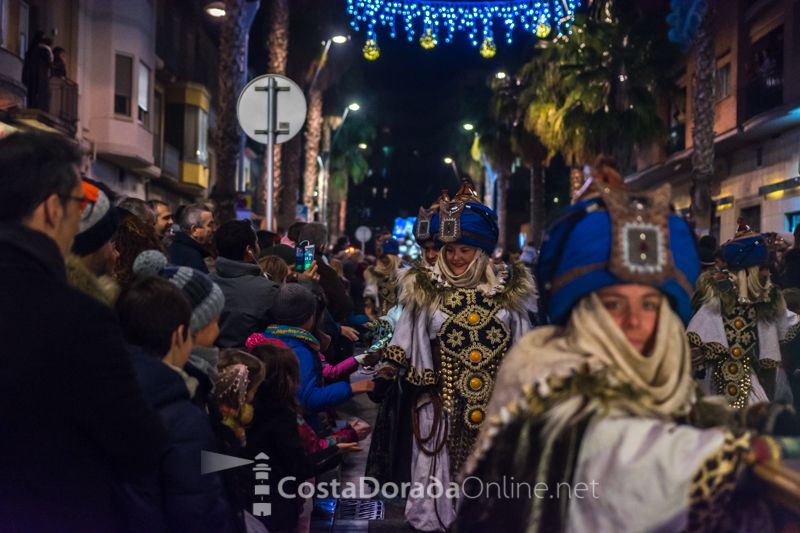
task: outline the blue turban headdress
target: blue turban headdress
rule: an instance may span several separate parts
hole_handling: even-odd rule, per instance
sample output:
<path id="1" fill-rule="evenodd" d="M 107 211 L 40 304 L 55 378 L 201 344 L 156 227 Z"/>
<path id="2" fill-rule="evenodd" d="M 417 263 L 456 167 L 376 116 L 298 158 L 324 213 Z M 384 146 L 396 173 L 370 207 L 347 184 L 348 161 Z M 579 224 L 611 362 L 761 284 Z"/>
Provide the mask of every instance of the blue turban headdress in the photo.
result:
<path id="1" fill-rule="evenodd" d="M 536 276 L 540 287 L 541 303 L 553 323 L 565 324 L 572 308 L 580 299 L 594 291 L 617 284 L 641 284 L 656 287 L 667 296 L 672 307 L 686 324 L 692 316 L 691 298 L 700 269 L 699 261 L 692 232 L 684 220 L 670 211 L 670 191 L 668 185 L 653 193 L 632 194 L 598 187 L 599 195 L 571 206 L 562 214 L 546 233 L 540 254 Z"/>
<path id="2" fill-rule="evenodd" d="M 734 239 L 722 245 L 721 250 L 721 256 L 730 271 L 737 271 L 756 266 L 763 266 L 769 263 L 769 250 L 767 240 L 765 236 L 752 231 L 746 226 L 738 231 Z"/>
<path id="3" fill-rule="evenodd" d="M 421 208 L 416 230 L 416 237 L 419 243 L 431 238 L 441 245 L 453 243 L 463 244 L 482 249 L 488 254 L 492 254 L 497 245 L 499 234 L 499 229 L 495 212 L 481 203 L 477 194 L 466 179 L 452 201 L 445 195 L 439 198 L 437 207 L 426 210 Z"/>
<path id="4" fill-rule="evenodd" d="M 386 239 L 382 244 L 382 254 L 393 255 L 399 255 L 400 252 L 399 247 L 399 242 L 394 239 Z"/>

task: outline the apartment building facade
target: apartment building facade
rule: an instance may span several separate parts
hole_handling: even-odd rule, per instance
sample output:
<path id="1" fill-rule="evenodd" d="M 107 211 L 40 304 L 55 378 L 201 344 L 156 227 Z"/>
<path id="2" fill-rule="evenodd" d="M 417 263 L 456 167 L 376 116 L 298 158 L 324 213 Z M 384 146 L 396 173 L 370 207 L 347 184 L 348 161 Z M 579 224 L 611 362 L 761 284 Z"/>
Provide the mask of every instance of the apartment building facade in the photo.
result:
<path id="1" fill-rule="evenodd" d="M 0 136 L 22 128 L 56 131 L 77 140 L 85 154 L 84 173 L 103 182 L 122 195 L 185 202 L 206 196 L 209 186 L 209 129 L 213 127 L 212 96 L 215 89 L 216 42 L 219 22 L 205 18 L 201 0 L 0 0 Z M 52 39 L 52 47 L 65 48 L 66 78 L 51 78 L 48 104 L 29 102 L 23 71 L 26 56 L 37 44 L 31 40 L 38 32 Z"/>
<path id="2" fill-rule="evenodd" d="M 712 232 L 723 242 L 733 237 L 740 217 L 758 231 L 791 232 L 800 221 L 800 64 L 800 0 L 727 0 L 716 4 L 713 22 L 714 48 L 716 56 L 715 96 L 715 174 L 712 184 L 714 207 Z M 687 213 L 690 204 L 693 109 L 692 104 L 693 59 L 690 52 L 675 75 L 678 92 L 664 102 L 662 113 L 670 128 L 669 141 L 665 144 L 642 147 L 638 150 L 637 172 L 625 179 L 632 188 L 648 190 L 669 182 L 672 186 L 673 202 L 677 209 Z"/>

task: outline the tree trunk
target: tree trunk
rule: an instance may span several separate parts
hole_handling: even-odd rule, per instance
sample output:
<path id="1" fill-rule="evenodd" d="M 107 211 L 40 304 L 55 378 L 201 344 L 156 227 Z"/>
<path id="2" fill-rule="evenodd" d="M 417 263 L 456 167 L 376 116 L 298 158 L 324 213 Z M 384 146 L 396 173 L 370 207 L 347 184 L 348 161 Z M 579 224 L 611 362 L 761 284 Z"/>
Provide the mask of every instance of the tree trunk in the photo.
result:
<path id="1" fill-rule="evenodd" d="M 280 206 L 280 211 L 278 211 L 278 225 L 285 229 L 293 223 L 296 217 L 296 208 L 298 197 L 298 191 L 301 172 L 302 148 L 302 138 L 298 135 L 284 145 L 283 170 L 283 185 Z"/>
<path id="2" fill-rule="evenodd" d="M 508 177 L 503 173 L 498 173 L 496 182 L 497 192 L 497 207 L 499 234 L 497 247 L 505 252 L 507 241 L 506 237 L 507 231 L 507 193 Z"/>
<path id="3" fill-rule="evenodd" d="M 222 24 L 220 39 L 218 65 L 218 92 L 216 106 L 217 123 L 214 139 L 216 154 L 216 182 L 210 196 L 214 200 L 216 208 L 215 216 L 219 224 L 236 218 L 236 171 L 240 146 L 240 138 L 236 110 L 236 105 L 242 82 L 240 59 L 240 52 L 245 41 L 243 0 L 226 0 L 226 16 Z"/>
<path id="4" fill-rule="evenodd" d="M 317 184 L 319 167 L 317 159 L 319 152 L 322 130 L 323 117 L 322 112 L 323 103 L 321 90 L 317 89 L 312 89 L 309 94 L 309 101 L 308 114 L 305 138 L 306 142 L 305 153 L 304 187 L 303 202 L 308 210 L 307 217 L 310 222 L 314 217 L 314 192 L 317 188 Z"/>
<path id="5" fill-rule="evenodd" d="M 544 168 L 541 161 L 535 160 L 530 169 L 531 189 L 530 222 L 532 241 L 533 245 L 539 250 L 542 238 L 545 228 L 545 187 Z"/>
<path id="6" fill-rule="evenodd" d="M 711 201 L 710 188 L 714 173 L 714 123 L 715 115 L 714 88 L 715 58 L 711 22 L 712 10 L 709 5 L 695 39 L 695 61 L 693 81 L 693 112 L 694 118 L 692 132 L 693 145 L 692 160 L 692 176 L 693 188 L 691 202 L 691 211 L 696 233 L 708 234 L 711 224 Z"/>
<path id="7" fill-rule="evenodd" d="M 285 75 L 288 57 L 289 37 L 289 0 L 270 0 L 271 13 L 268 19 L 267 46 L 269 54 L 268 73 Z M 282 188 L 281 171 L 281 159 L 282 149 L 281 145 L 276 145 L 274 153 L 273 202 L 273 216 L 279 212 Z M 265 153 L 265 171 L 264 178 L 265 198 L 266 200 L 267 181 L 266 170 L 267 166 L 266 162 L 267 154 Z M 267 221 L 268 227 L 273 228 L 272 221 Z"/>

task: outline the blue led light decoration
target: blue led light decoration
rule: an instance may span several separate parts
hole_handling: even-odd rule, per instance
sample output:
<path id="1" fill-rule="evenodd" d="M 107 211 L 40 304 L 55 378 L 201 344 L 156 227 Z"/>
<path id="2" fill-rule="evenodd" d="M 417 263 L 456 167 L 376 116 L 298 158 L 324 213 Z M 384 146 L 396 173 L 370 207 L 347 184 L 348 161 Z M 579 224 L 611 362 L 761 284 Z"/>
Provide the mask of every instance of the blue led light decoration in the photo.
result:
<path id="1" fill-rule="evenodd" d="M 357 31 L 365 30 L 368 39 L 377 50 L 377 28 L 386 28 L 393 39 L 398 36 L 398 27 L 402 27 L 409 42 L 413 42 L 416 33 L 420 34 L 419 43 L 424 49 L 431 49 L 441 42 L 451 43 L 458 32 L 464 34 L 472 45 L 480 50 L 483 57 L 493 58 L 496 40 L 492 29 L 502 24 L 505 28 L 505 42 L 511 44 L 514 31 L 520 30 L 544 39 L 553 34 L 559 36 L 566 33 L 582 0 L 498 0 L 476 1 L 418 0 L 348 0 L 348 13 L 352 16 L 351 26 Z"/>

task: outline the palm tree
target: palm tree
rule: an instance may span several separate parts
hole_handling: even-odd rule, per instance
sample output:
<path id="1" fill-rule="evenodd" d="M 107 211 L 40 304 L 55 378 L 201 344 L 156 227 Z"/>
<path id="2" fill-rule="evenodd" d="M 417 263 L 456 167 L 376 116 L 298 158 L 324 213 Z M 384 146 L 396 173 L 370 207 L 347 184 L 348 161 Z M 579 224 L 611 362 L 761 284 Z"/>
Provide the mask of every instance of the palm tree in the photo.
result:
<path id="1" fill-rule="evenodd" d="M 497 194 L 496 201 L 499 231 L 498 248 L 505 250 L 507 242 L 506 236 L 507 230 L 507 202 L 508 180 L 511 173 L 515 157 L 512 149 L 511 130 L 503 123 L 489 118 L 485 123 L 481 124 L 480 147 L 486 156 L 493 172 L 496 172 L 496 188 Z"/>
<path id="2" fill-rule="evenodd" d="M 341 124 L 332 142 L 330 155 L 329 200 L 332 207 L 329 211 L 328 222 L 332 239 L 345 232 L 347 201 L 350 181 L 356 185 L 361 184 L 369 173 L 369 166 L 365 151 L 357 147 L 361 143 L 370 143 L 375 137 L 376 133 L 374 128 L 361 116 L 351 116 L 345 123 Z"/>
<path id="3" fill-rule="evenodd" d="M 216 150 L 216 174 L 217 178 L 210 196 L 215 201 L 217 221 L 221 223 L 236 218 L 236 171 L 240 146 L 240 135 L 237 122 L 236 105 L 242 82 L 240 59 L 240 54 L 246 35 L 245 20 L 243 6 L 245 0 L 226 0 L 226 17 L 222 24 L 220 39 L 218 65 L 218 86 L 216 106 L 217 124 L 214 141 Z"/>
<path id="4" fill-rule="evenodd" d="M 666 137 L 666 127 L 658 113 L 658 96 L 671 88 L 670 68 L 673 63 L 676 51 L 667 41 L 658 19 L 651 16 L 635 1 L 606 2 L 596 17 L 578 16 L 571 33 L 552 42 L 542 41 L 538 54 L 520 70 L 518 75 L 524 87 L 520 99 L 525 108 L 524 123 L 527 130 L 534 132 L 551 154 L 560 152 L 575 166 L 581 166 L 602 153 L 614 155 L 623 171 L 632 170 L 635 145 Z"/>
<path id="5" fill-rule="evenodd" d="M 710 187 L 714 172 L 714 126 L 715 118 L 714 77 L 716 70 L 712 29 L 713 5 L 710 0 L 672 0 L 670 13 L 667 19 L 670 25 L 669 39 L 680 44 L 686 49 L 693 46 L 694 50 L 693 102 L 692 153 L 692 180 L 691 213 L 696 231 L 707 234 L 711 224 L 711 200 Z"/>
<path id="6" fill-rule="evenodd" d="M 318 88 L 312 88 L 309 94 L 307 123 L 305 137 L 306 144 L 305 157 L 303 202 L 307 209 L 309 220 L 313 220 L 314 200 L 314 192 L 316 187 L 319 168 L 318 159 L 320 142 L 322 137 L 323 107 L 322 91 Z"/>
<path id="7" fill-rule="evenodd" d="M 268 3 L 271 9 L 268 19 L 267 47 L 269 54 L 268 73 L 275 74 L 285 74 L 287 65 L 289 48 L 289 0 L 272 0 Z M 273 201 L 273 213 L 278 213 L 281 205 L 282 182 L 281 177 L 281 159 L 282 149 L 281 145 L 276 145 L 274 152 Z M 265 171 L 263 183 L 266 199 L 267 183 L 266 170 L 267 166 L 266 161 L 267 154 L 265 152 L 265 160 L 264 167 Z M 268 221 L 271 227 L 272 221 Z"/>

